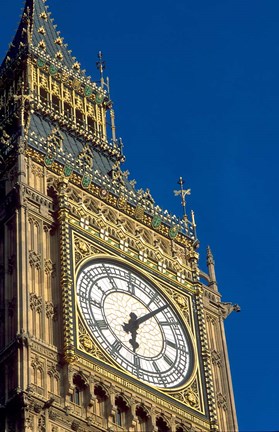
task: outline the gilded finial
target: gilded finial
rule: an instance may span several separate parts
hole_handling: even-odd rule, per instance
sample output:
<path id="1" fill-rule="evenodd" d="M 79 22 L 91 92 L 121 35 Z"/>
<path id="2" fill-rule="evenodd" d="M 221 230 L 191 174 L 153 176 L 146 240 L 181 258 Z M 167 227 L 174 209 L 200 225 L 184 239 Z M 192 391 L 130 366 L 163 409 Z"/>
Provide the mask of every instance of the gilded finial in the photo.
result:
<path id="1" fill-rule="evenodd" d="M 177 196 L 181 196 L 181 204 L 183 208 L 183 218 L 185 222 L 187 222 L 186 205 L 186 195 L 190 195 L 191 193 L 191 189 L 183 189 L 184 181 L 182 177 L 180 177 L 178 182 L 177 182 L 180 186 L 180 190 L 174 190 L 174 195 Z"/>

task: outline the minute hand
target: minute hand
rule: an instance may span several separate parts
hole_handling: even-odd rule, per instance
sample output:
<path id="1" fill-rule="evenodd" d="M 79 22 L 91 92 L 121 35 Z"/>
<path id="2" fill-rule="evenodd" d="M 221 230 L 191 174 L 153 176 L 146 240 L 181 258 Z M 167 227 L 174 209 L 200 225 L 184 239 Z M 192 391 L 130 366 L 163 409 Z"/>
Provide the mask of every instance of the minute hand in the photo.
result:
<path id="1" fill-rule="evenodd" d="M 134 325 L 138 325 L 137 326 L 148 320 L 152 317 L 159 313 L 168 307 L 168 305 L 165 305 L 161 307 L 144 315 L 136 320 L 134 324 Z"/>

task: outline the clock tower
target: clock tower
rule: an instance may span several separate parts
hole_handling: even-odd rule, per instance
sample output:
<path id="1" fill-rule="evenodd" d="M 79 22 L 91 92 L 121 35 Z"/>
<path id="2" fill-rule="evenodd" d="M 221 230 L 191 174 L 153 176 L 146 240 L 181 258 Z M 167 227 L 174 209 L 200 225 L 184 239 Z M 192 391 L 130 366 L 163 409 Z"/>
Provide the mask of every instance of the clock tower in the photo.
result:
<path id="1" fill-rule="evenodd" d="M 233 432 L 238 431 L 223 320 L 239 306 L 222 302 L 216 282 L 214 260 L 209 247 L 207 253 L 207 273 L 200 268 L 194 212 L 187 216 L 185 200 L 190 191 L 184 189 L 182 177 L 175 193 L 180 196 L 184 210 L 183 218 L 172 216 L 156 204 L 149 190 L 137 189 L 122 165 L 124 161 L 121 139 L 116 138 L 114 116 L 108 83 L 103 76 L 104 65 L 101 52 L 97 63 L 101 80 L 94 81 L 82 71 L 79 62 L 72 56 L 51 17 L 45 0 L 26 0 L 19 27 L 0 69 L 0 365 L 0 432 L 128 431 L 133 432 Z"/>

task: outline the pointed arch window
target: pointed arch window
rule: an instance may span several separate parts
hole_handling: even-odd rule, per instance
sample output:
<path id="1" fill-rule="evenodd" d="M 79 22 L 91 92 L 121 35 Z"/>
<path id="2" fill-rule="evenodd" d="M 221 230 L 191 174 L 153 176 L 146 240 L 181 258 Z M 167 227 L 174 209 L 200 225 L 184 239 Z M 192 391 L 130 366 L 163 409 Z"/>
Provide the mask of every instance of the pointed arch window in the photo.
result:
<path id="1" fill-rule="evenodd" d="M 73 378 L 73 383 L 74 385 L 73 392 L 71 395 L 71 401 L 75 404 L 80 406 L 86 404 L 87 398 L 88 385 L 87 385 L 86 381 L 82 375 L 76 374 Z"/>
<path id="2" fill-rule="evenodd" d="M 117 395 L 115 399 L 116 412 L 115 415 L 115 423 L 119 426 L 123 427 L 127 427 L 127 426 L 129 419 L 129 407 L 127 403 L 121 395 Z"/>
<path id="3" fill-rule="evenodd" d="M 111 406 L 109 397 L 107 392 L 105 388 L 100 384 L 96 384 L 94 388 L 94 395 L 96 396 L 97 402 L 96 410 L 96 414 L 103 418 L 108 418 L 108 416 L 111 410 Z"/>

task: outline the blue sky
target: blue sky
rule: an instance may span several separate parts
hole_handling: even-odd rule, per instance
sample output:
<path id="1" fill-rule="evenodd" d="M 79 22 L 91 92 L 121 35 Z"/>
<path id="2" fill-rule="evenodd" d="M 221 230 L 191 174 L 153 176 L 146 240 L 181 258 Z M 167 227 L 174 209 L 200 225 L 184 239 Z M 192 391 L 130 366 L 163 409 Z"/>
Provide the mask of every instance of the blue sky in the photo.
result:
<path id="1" fill-rule="evenodd" d="M 195 211 L 200 242 L 200 266 L 205 269 L 205 248 L 209 243 L 215 256 L 217 277 L 224 300 L 240 304 L 242 313 L 230 315 L 225 321 L 240 431 L 279 431 L 278 317 L 279 291 L 277 278 L 279 237 L 277 225 L 279 206 L 278 201 L 279 79 L 279 0 L 219 0 L 188 0 L 118 1 L 94 2 L 86 0 L 59 2 L 47 0 L 59 29 L 74 54 L 92 77 L 97 79 L 98 75 L 95 66 L 97 52 L 102 49 L 107 63 L 106 73 L 110 77 L 112 97 L 116 111 L 117 133 L 123 139 L 127 161 L 125 166 L 136 180 L 138 187 L 149 188 L 158 205 L 178 215 L 182 214 L 179 199 L 173 196 L 179 176 L 183 176 L 192 193 L 188 200 L 188 208 Z M 22 2 L 15 0 L 1 5 L 0 26 L 1 31 L 0 54 L 2 58 L 15 32 Z"/>

